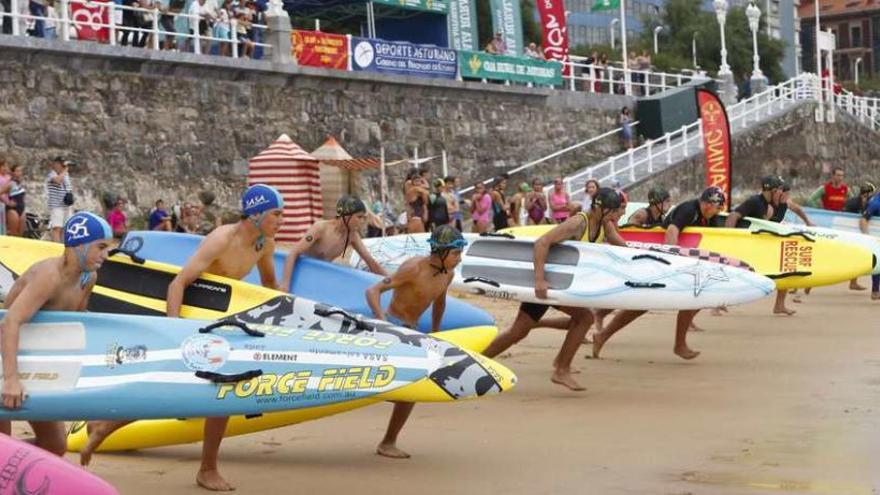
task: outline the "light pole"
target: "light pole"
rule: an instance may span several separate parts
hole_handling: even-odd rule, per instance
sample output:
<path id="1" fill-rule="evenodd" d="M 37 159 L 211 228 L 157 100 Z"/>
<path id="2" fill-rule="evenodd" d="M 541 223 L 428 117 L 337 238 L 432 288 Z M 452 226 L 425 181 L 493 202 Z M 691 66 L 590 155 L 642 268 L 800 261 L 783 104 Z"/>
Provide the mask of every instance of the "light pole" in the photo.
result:
<path id="1" fill-rule="evenodd" d="M 713 4 L 720 30 L 721 50 L 721 63 L 718 74 L 719 78 L 723 81 L 721 98 L 725 104 L 730 105 L 736 102 L 736 86 L 733 79 L 733 75 L 727 62 L 727 55 L 725 29 L 726 17 L 728 6 L 727 0 L 714 0 Z"/>
<path id="2" fill-rule="evenodd" d="M 746 14 L 750 30 L 752 34 L 753 42 L 753 70 L 750 82 L 750 90 L 752 94 L 760 93 L 764 88 L 764 77 L 760 68 L 760 57 L 758 52 L 757 35 L 761 13 L 760 9 L 753 3 L 750 3 L 746 10 Z"/>
<path id="3" fill-rule="evenodd" d="M 697 51 L 696 38 L 698 34 L 699 33 L 695 31 L 692 36 L 692 53 L 693 65 L 694 69 L 698 69 L 700 68 L 697 62 Z"/>
<path id="4" fill-rule="evenodd" d="M 862 57 L 857 57 L 854 63 L 854 82 L 857 87 L 859 83 L 859 67 L 862 62 Z"/>
<path id="5" fill-rule="evenodd" d="M 620 22 L 618 18 L 615 18 L 611 20 L 609 28 L 610 29 L 611 49 L 613 50 L 616 48 L 615 43 L 615 37 L 616 25 Z"/>
<path id="6" fill-rule="evenodd" d="M 655 55 L 658 54 L 658 37 L 659 33 L 663 30 L 663 26 L 658 26 L 653 29 L 654 53 Z"/>

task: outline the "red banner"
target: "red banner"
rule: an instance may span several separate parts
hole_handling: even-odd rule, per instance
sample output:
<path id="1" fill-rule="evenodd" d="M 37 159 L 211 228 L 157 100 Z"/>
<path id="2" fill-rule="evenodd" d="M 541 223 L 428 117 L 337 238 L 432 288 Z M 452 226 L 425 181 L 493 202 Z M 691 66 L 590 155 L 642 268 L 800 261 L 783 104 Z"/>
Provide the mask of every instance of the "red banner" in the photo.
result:
<path id="1" fill-rule="evenodd" d="M 77 39 L 105 43 L 109 42 L 109 25 L 112 2 L 77 2 L 70 2 L 71 21 L 73 21 L 76 32 Z"/>
<path id="2" fill-rule="evenodd" d="M 299 65 L 344 70 L 348 69 L 349 45 L 348 36 L 314 31 L 308 31 L 294 30 L 292 36 L 292 43 L 293 51 Z"/>
<path id="3" fill-rule="evenodd" d="M 543 31 L 543 38 L 542 43 L 544 55 L 547 60 L 555 60 L 565 64 L 569 61 L 569 42 L 566 23 L 564 0 L 536 0 L 540 16 L 540 20 Z M 563 75 L 570 75 L 570 65 L 563 65 Z"/>
<path id="4" fill-rule="evenodd" d="M 728 119 L 724 106 L 716 94 L 708 90 L 697 89 L 697 102 L 703 129 L 703 141 L 706 158 L 706 186 L 718 186 L 725 192 L 727 207 L 730 208 L 731 198 L 731 185 L 732 169 L 730 131 Z"/>

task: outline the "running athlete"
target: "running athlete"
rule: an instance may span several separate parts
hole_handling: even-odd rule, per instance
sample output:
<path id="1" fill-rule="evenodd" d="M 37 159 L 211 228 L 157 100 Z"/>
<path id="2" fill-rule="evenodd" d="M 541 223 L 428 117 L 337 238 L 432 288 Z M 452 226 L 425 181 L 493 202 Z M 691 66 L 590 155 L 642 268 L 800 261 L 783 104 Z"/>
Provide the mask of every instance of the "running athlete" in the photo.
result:
<path id="1" fill-rule="evenodd" d="M 314 223 L 302 238 L 293 247 L 286 258 L 283 277 L 278 289 L 284 292 L 289 292 L 297 260 L 302 255 L 307 255 L 321 260 L 332 261 L 346 254 L 346 250 L 351 246 L 368 266 L 371 272 L 387 277 L 387 272 L 378 264 L 364 245 L 360 235 L 360 231 L 367 221 L 365 204 L 356 197 L 346 195 L 337 200 L 336 213 L 336 218 L 332 220 L 324 220 Z"/>
<path id="2" fill-rule="evenodd" d="M 489 357 L 495 357 L 523 339 L 535 328 L 544 327 L 568 330 L 566 336 L 553 364 L 555 369 L 550 381 L 564 386 L 573 391 L 582 391 L 586 389 L 572 377 L 571 363 L 593 320 L 592 312 L 588 308 L 565 306 L 553 306 L 569 317 L 543 318 L 550 305 L 535 303 L 521 303 L 518 313 L 511 327 L 497 337 L 483 353 Z M 535 294 L 538 299 L 547 299 L 548 284 L 544 273 L 549 251 L 552 246 L 568 240 L 579 240 L 592 243 L 600 243 L 607 239 L 611 244 L 623 243 L 617 232 L 617 223 L 620 217 L 620 195 L 611 188 L 600 188 L 592 200 L 590 213 L 581 212 L 572 216 L 536 240 L 534 246 Z"/>
<path id="3" fill-rule="evenodd" d="M 750 197 L 745 201 L 739 205 L 728 215 L 725 223 L 725 227 L 732 228 L 747 228 L 749 224 L 745 217 L 764 219 L 769 219 L 773 213 L 771 204 L 779 204 L 784 183 L 780 176 L 764 176 L 761 181 L 762 188 L 761 192 Z"/>
<path id="4" fill-rule="evenodd" d="M 219 227 L 206 236 L 193 255 L 168 286 L 166 315 L 173 318 L 179 318 L 185 289 L 204 273 L 209 273 L 239 280 L 245 277 L 255 266 L 259 269 L 262 285 L 271 289 L 277 286 L 273 260 L 275 248 L 274 238 L 283 223 L 283 199 L 277 190 L 267 185 L 257 184 L 248 188 L 242 198 L 242 214 L 239 222 Z M 196 477 L 197 484 L 211 491 L 230 491 L 236 489 L 222 477 L 218 468 L 218 454 L 229 417 L 214 417 L 205 420 L 201 465 Z M 81 463 L 85 465 L 89 463 L 93 452 L 108 435 L 134 420 L 88 422 L 89 440 L 81 452 Z"/>
<path id="5" fill-rule="evenodd" d="M 31 320 L 38 310 L 85 311 L 92 291 L 97 280 L 95 273 L 107 258 L 109 250 L 114 243 L 111 228 L 103 218 L 88 212 L 80 212 L 68 219 L 63 228 L 64 253 L 60 257 L 43 260 L 30 267 L 16 280 L 5 299 L 4 307 L 8 310 L 0 325 L 0 350 L 4 378 L 2 389 L 3 408 L 19 410 L 26 401 L 26 392 L 19 379 L 17 355 L 21 326 Z M 66 432 L 64 422 L 44 421 L 30 421 L 36 437 L 36 445 L 59 456 L 66 452 Z M 0 432 L 11 435 L 11 421 L 1 421 Z"/>
<path id="6" fill-rule="evenodd" d="M 672 201 L 669 192 L 664 188 L 660 186 L 655 186 L 650 189 L 648 193 L 648 207 L 637 210 L 627 219 L 627 224 L 648 227 L 662 226 L 664 217 L 672 205 Z"/>
<path id="7" fill-rule="evenodd" d="M 405 261 L 395 273 L 369 288 L 366 292 L 366 299 L 376 318 L 394 323 L 415 330 L 419 318 L 428 307 L 432 305 L 432 333 L 439 330 L 445 309 L 447 290 L 454 276 L 455 268 L 461 260 L 462 249 L 468 244 L 461 233 L 450 225 L 443 225 L 436 228 L 428 241 L 431 247 L 429 256 L 411 258 Z M 414 403 L 396 402 L 389 423 L 386 433 L 377 448 L 377 454 L 393 458 L 409 458 L 411 455 L 397 447 L 397 437 L 414 409 Z M 387 309 L 383 310 L 380 300 L 382 293 L 393 289 L 392 299 Z"/>
<path id="8" fill-rule="evenodd" d="M 784 219 L 789 209 L 801 218 L 807 226 L 814 226 L 814 224 L 800 205 L 790 198 L 790 185 L 783 180 L 783 184 L 781 188 L 781 193 L 775 202 L 772 203 L 773 211 L 769 220 L 780 224 Z M 785 300 L 790 290 L 784 289 L 778 289 L 776 301 L 773 312 L 775 314 L 793 315 L 796 312 L 785 307 Z M 853 284 L 858 285 L 857 278 L 850 282 L 850 288 L 853 289 Z M 792 301 L 798 303 L 802 301 L 795 295 Z"/>
<path id="9" fill-rule="evenodd" d="M 666 217 L 663 224 L 666 228 L 665 244 L 677 245 L 681 231 L 687 226 L 714 227 L 721 226 L 717 216 L 723 209 L 725 202 L 725 195 L 721 189 L 713 186 L 704 190 L 699 198 L 685 202 L 675 207 Z M 613 335 L 646 312 L 642 310 L 625 310 L 617 312 L 611 322 L 605 328 L 593 335 L 593 347 L 592 356 L 597 359 L 604 345 Z M 678 311 L 674 349 L 674 353 L 685 360 L 695 359 L 700 353 L 689 348 L 686 341 L 687 333 L 692 324 L 694 318 L 699 310 L 684 310 Z"/>
<path id="10" fill-rule="evenodd" d="M 880 216 L 880 193 L 875 193 L 867 203 L 865 210 L 859 223 L 860 229 L 864 234 L 869 234 L 869 222 L 873 217 Z M 871 300 L 880 300 L 880 275 L 872 275 L 872 287 Z"/>

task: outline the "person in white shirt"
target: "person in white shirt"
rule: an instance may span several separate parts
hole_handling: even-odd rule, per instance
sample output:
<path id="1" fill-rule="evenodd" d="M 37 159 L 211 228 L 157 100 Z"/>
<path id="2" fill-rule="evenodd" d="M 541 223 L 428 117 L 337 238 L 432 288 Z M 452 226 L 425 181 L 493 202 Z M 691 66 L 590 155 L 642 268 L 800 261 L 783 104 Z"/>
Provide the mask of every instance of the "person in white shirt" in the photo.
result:
<path id="1" fill-rule="evenodd" d="M 190 34 L 194 36 L 197 32 L 200 36 L 204 35 L 207 27 L 207 22 L 205 19 L 206 12 L 204 8 L 205 2 L 207 0 L 193 0 L 187 13 L 189 16 L 190 30 Z M 190 37 L 189 42 L 195 52 L 195 39 Z M 204 52 L 204 46 L 202 46 L 202 52 Z"/>

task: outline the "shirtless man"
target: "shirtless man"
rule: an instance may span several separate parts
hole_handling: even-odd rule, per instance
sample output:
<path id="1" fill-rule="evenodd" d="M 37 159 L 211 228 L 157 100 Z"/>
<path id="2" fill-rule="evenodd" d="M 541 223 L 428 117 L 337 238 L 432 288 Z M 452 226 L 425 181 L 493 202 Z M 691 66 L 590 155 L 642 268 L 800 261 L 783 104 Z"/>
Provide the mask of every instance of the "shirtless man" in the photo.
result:
<path id="1" fill-rule="evenodd" d="M 404 191 L 405 201 L 407 205 L 408 221 L 407 229 L 409 233 L 425 232 L 425 225 L 428 220 L 427 205 L 429 198 L 430 191 L 427 176 L 429 172 L 425 170 L 412 169 L 408 175 L 407 179 L 404 184 Z"/>
<path id="2" fill-rule="evenodd" d="M 337 201 L 336 212 L 336 218 L 332 220 L 324 220 L 314 223 L 303 237 L 295 244 L 289 253 L 285 263 L 283 279 L 278 289 L 285 292 L 289 292 L 297 260 L 302 255 L 307 255 L 321 260 L 332 261 L 344 255 L 350 245 L 367 265 L 371 272 L 385 276 L 389 274 L 377 263 L 363 243 L 360 234 L 361 229 L 366 222 L 366 205 L 359 199 L 352 196 L 344 195 Z"/>
<path id="3" fill-rule="evenodd" d="M 283 199 L 277 189 L 258 183 L 248 188 L 242 198 L 242 214 L 239 222 L 219 227 L 206 236 L 193 255 L 168 286 L 166 313 L 169 317 L 178 318 L 180 314 L 185 289 L 205 273 L 241 280 L 257 265 L 263 287 L 273 288 L 277 287 L 273 258 L 275 247 L 274 237 L 283 223 Z M 228 422 L 228 417 L 206 418 L 205 422 L 201 464 L 196 478 L 197 484 L 211 491 L 230 491 L 236 489 L 220 475 L 217 463 L 220 445 Z M 87 444 L 81 452 L 81 463 L 87 466 L 93 452 L 108 435 L 134 420 L 88 422 L 89 438 Z"/>
<path id="4" fill-rule="evenodd" d="M 113 244 L 112 230 L 103 218 L 88 212 L 81 212 L 74 215 L 65 223 L 62 233 L 65 248 L 62 256 L 41 261 L 30 267 L 14 284 L 6 297 L 4 307 L 8 310 L 0 325 L 0 354 L 2 358 L 4 380 L 2 388 L 3 408 L 18 410 L 26 400 L 26 393 L 18 378 L 17 354 L 21 326 L 31 320 L 37 311 L 44 310 L 67 311 L 85 311 L 93 288 L 97 280 L 95 273 L 107 258 L 109 249 Z M 30 421 L 36 437 L 36 445 L 59 456 L 66 452 L 66 432 L 64 422 L 56 421 Z M 11 435 L 11 421 L 1 421 L 0 432 Z"/>
<path id="5" fill-rule="evenodd" d="M 637 210 L 627 219 L 627 224 L 648 227 L 654 227 L 662 225 L 664 217 L 671 207 L 672 203 L 671 197 L 668 191 L 664 188 L 660 186 L 655 186 L 650 189 L 648 193 L 648 207 Z"/>
<path id="6" fill-rule="evenodd" d="M 813 226 L 815 225 L 809 218 L 806 213 L 800 205 L 790 198 L 790 185 L 783 180 L 783 184 L 781 188 L 781 193 L 775 201 L 771 203 L 772 208 L 772 212 L 768 220 L 778 223 L 782 223 L 789 209 L 802 219 L 807 226 Z M 785 307 L 785 300 L 789 291 L 784 289 L 777 290 L 777 297 L 773 312 L 775 314 L 781 314 L 790 315 L 796 312 Z M 858 279 L 854 279 L 850 284 L 850 288 L 853 289 L 853 282 L 858 287 Z M 799 304 L 801 301 L 796 295 L 792 301 Z M 857 288 L 853 290 L 863 290 L 864 288 Z"/>
<path id="7" fill-rule="evenodd" d="M 680 232 L 687 226 L 701 226 L 705 227 L 720 226 L 716 216 L 722 211 L 725 201 L 725 195 L 719 187 L 709 187 L 703 191 L 699 198 L 680 204 L 669 213 L 664 221 L 666 227 L 665 244 L 677 245 Z M 598 359 L 602 348 L 611 336 L 645 313 L 647 311 L 635 310 L 626 310 L 617 313 L 607 327 L 593 335 L 593 347 L 592 356 Z M 698 310 L 681 310 L 677 317 L 674 353 L 685 360 L 695 359 L 700 353 L 689 348 L 686 341 L 687 333 Z"/>
<path id="8" fill-rule="evenodd" d="M 553 306 L 569 317 L 543 318 L 550 306 L 537 303 L 521 303 L 518 313 L 511 327 L 497 337 L 483 353 L 488 357 L 495 357 L 523 339 L 536 327 L 567 329 L 566 337 L 553 363 L 555 369 L 551 381 L 577 392 L 586 389 L 572 378 L 571 363 L 593 320 L 592 312 L 588 308 L 564 306 Z M 606 238 L 613 244 L 624 243 L 615 229 L 620 216 L 621 196 L 611 188 L 601 188 L 592 200 L 590 213 L 581 212 L 567 219 L 536 240 L 534 246 L 535 296 L 539 299 L 547 299 L 548 284 L 546 280 L 545 267 L 551 246 L 569 240 L 600 243 Z"/>
<path id="9" fill-rule="evenodd" d="M 366 292 L 366 299 L 376 318 L 388 321 L 404 327 L 415 329 L 419 318 L 432 302 L 432 333 L 439 330 L 445 309 L 447 290 L 454 276 L 454 270 L 461 260 L 461 253 L 467 242 L 458 230 L 448 224 L 435 229 L 430 237 L 431 252 L 429 256 L 411 258 L 404 262 L 395 273 L 369 288 Z M 377 454 L 393 458 L 408 458 L 411 456 L 396 446 L 398 436 L 414 408 L 414 403 L 396 402 L 386 433 L 377 448 Z M 394 290 L 392 298 L 387 310 L 383 310 L 380 300 L 381 294 L 389 290 Z"/>

